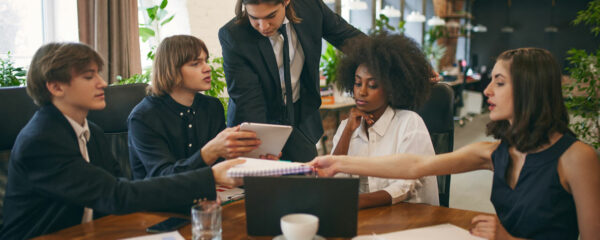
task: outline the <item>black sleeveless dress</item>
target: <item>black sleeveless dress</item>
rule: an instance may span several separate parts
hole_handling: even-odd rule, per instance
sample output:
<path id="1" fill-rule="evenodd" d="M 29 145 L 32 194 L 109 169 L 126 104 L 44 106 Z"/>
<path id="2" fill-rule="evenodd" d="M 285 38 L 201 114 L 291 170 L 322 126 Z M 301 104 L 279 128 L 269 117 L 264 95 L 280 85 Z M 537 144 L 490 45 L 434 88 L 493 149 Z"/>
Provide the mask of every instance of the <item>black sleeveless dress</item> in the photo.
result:
<path id="1" fill-rule="evenodd" d="M 501 223 L 510 234 L 516 237 L 535 239 L 577 239 L 579 233 L 575 205 L 573 196 L 564 190 L 560 182 L 557 170 L 558 158 L 578 139 L 565 134 L 551 147 L 541 152 L 528 154 L 516 184 L 515 189 L 511 189 L 505 178 L 507 169 L 510 163 L 509 146 L 504 140 L 492 154 L 492 159 L 494 167 L 494 172 L 491 199 Z"/>

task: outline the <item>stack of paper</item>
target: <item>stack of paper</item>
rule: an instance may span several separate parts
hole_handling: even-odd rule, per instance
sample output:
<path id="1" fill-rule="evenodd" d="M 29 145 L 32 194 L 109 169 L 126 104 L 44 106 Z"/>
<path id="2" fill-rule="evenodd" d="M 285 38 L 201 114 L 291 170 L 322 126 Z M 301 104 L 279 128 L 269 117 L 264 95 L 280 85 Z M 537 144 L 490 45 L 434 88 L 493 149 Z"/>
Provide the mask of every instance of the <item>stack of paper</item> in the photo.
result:
<path id="1" fill-rule="evenodd" d="M 412 229 L 401 231 L 383 234 L 364 235 L 353 238 L 353 240 L 398 240 L 402 239 L 421 240 L 435 240 L 439 239 L 450 240 L 484 240 L 483 238 L 477 237 L 472 235 L 466 230 L 448 223 L 444 224 Z"/>
<path id="2" fill-rule="evenodd" d="M 267 160 L 251 158 L 239 158 L 247 161 L 242 164 L 237 165 L 231 168 L 227 172 L 227 176 L 230 177 L 258 176 L 268 176 L 287 175 L 292 174 L 307 173 L 312 171 L 312 167 L 305 164 L 292 162 L 271 160 Z"/>
<path id="3" fill-rule="evenodd" d="M 221 202 L 222 205 L 238 200 L 244 198 L 244 189 L 238 188 L 236 187 L 232 188 L 224 186 L 218 185 L 216 187 L 217 196 Z"/>

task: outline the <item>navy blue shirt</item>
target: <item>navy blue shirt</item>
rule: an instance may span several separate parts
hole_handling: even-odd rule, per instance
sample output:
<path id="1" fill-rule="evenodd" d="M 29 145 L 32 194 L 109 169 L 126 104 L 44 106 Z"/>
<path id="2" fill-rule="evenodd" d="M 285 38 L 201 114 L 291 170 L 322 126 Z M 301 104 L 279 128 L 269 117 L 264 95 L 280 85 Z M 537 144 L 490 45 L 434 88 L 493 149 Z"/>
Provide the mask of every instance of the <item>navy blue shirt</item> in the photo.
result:
<path id="1" fill-rule="evenodd" d="M 225 128 L 225 120 L 223 106 L 217 98 L 207 96 L 197 93 L 194 98 L 193 104 L 189 107 L 179 104 L 168 94 L 161 96 L 147 96 L 134 108 L 128 119 L 128 140 L 133 179 L 139 179 L 168 175 L 200 168 L 207 166 L 201 155 L 201 148 Z"/>
<path id="2" fill-rule="evenodd" d="M 573 137 L 565 134 L 556 143 L 546 150 L 536 153 L 527 154 L 524 165 L 514 189 L 508 185 L 505 176 L 510 164 L 510 156 L 508 150 L 508 145 L 504 140 L 492 154 L 492 159 L 494 166 L 494 172 L 491 199 L 501 223 L 510 234 L 516 237 L 532 239 L 577 239 L 579 234 L 577 220 L 577 216 L 573 196 L 564 189 L 560 182 L 557 169 L 560 156 L 577 140 Z"/>

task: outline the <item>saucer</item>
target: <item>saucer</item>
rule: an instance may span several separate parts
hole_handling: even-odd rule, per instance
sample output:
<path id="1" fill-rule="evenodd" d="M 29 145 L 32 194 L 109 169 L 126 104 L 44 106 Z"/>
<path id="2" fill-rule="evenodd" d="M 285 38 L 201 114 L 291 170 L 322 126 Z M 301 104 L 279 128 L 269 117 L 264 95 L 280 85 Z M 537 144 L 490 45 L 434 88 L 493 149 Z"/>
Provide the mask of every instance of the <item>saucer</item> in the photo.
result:
<path id="1" fill-rule="evenodd" d="M 285 240 L 287 239 L 283 236 L 285 235 L 279 235 L 274 238 L 272 239 L 275 240 Z M 314 235 L 316 236 L 311 240 L 327 240 L 323 237 L 318 235 Z"/>

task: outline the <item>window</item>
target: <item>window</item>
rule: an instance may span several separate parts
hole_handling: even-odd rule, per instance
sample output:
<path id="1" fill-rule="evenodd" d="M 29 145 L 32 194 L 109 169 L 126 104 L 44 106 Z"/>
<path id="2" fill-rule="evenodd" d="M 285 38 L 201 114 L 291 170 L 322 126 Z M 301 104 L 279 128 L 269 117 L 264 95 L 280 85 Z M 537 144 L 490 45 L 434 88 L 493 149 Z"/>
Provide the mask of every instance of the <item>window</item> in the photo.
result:
<path id="1" fill-rule="evenodd" d="M 186 1 L 177 0 L 179 1 L 169 1 L 165 9 L 168 16 L 175 15 L 172 21 L 164 25 L 153 28 L 155 31 L 156 36 L 147 40 L 149 41 L 143 42 L 140 37 L 141 67 L 145 69 L 152 67 L 152 61 L 147 58 L 147 54 L 151 49 L 152 46 L 158 46 L 161 40 L 169 36 L 181 34 L 190 34 L 190 25 L 187 10 Z M 138 20 L 140 24 L 146 24 L 150 21 L 146 9 L 161 4 L 162 0 L 138 0 Z"/>
<path id="2" fill-rule="evenodd" d="M 38 0 L 23 1 L 19 0 L 2 0 L 0 3 L 0 25 L 0 56 L 5 57 L 10 50 L 13 61 L 18 66 L 28 66 L 33 55 L 38 48 L 45 43 L 60 41 L 78 41 L 77 11 L 76 0 L 56 0 L 52 1 Z"/>

